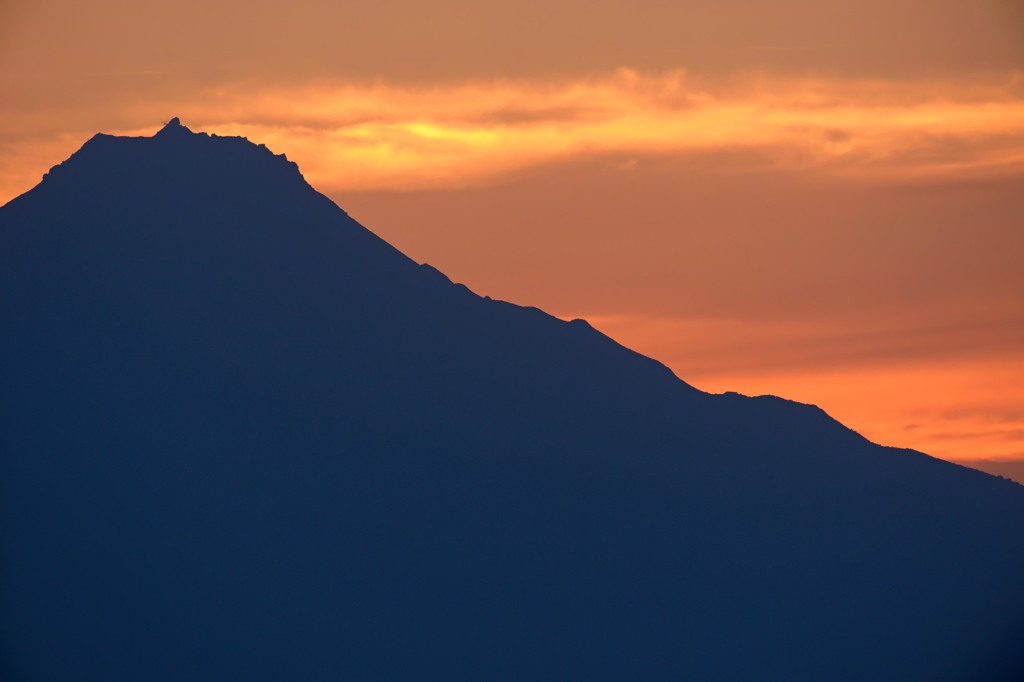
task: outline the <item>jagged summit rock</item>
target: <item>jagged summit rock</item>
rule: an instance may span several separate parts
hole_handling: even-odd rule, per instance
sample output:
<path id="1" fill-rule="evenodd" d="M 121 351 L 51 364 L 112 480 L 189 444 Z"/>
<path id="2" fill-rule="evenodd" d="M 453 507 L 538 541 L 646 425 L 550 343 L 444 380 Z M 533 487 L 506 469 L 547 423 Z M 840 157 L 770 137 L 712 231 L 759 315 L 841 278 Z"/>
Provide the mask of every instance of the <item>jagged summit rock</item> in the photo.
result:
<path id="1" fill-rule="evenodd" d="M 174 120 L 153 138 L 95 137 L 30 191 L 0 209 L 0 648 L 3 680 L 134 679 L 719 679 L 860 680 L 1017 679 L 1024 609 L 1024 487 L 921 454 L 873 445 L 816 408 L 775 398 L 706 394 L 684 383 L 661 364 L 618 345 L 589 325 L 479 296 L 385 243 L 309 185 L 291 162 L 247 140 L 193 133 Z"/>
<path id="2" fill-rule="evenodd" d="M 172 117 L 165 125 L 155 136 L 168 136 L 183 133 L 193 133 L 190 129 L 182 125 L 181 120 L 177 117 Z"/>

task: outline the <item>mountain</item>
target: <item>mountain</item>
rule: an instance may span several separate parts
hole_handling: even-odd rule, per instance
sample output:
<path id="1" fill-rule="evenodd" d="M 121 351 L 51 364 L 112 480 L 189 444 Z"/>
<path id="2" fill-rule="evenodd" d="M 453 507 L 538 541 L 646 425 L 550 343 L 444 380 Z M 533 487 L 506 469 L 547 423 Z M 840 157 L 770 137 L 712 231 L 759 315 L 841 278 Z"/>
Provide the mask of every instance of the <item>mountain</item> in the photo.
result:
<path id="1" fill-rule="evenodd" d="M 97 135 L 29 191 L 0 209 L 0 677 L 6 680 L 671 679 L 710 680 L 1021 680 L 1024 627 L 1024 486 L 915 452 L 874 445 L 814 407 L 771 397 L 705 394 L 678 379 L 664 366 L 619 345 L 587 324 L 479 296 L 427 265 L 417 264 L 361 226 L 305 182 L 294 163 L 244 139 L 192 133 L 175 119 L 151 139 Z"/>

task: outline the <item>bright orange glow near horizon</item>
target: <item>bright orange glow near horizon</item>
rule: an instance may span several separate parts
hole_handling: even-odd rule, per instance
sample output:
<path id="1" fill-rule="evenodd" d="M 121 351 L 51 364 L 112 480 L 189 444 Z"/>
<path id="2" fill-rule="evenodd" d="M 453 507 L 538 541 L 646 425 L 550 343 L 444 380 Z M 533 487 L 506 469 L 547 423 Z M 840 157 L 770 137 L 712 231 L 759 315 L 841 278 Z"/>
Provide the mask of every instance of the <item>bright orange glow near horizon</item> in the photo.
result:
<path id="1" fill-rule="evenodd" d="M 461 0 L 422 4 L 399 0 L 357 6 L 302 0 L 289 4 L 180 1 L 172 7 L 102 0 L 86 5 L 63 0 L 44 7 L 18 0 L 0 7 L 0 203 L 28 190 L 94 133 L 150 135 L 172 115 L 196 131 L 244 136 L 296 161 L 309 182 L 395 246 L 483 293 L 572 317 L 582 316 L 619 341 L 666 363 L 683 379 L 705 390 L 769 393 L 816 404 L 873 440 L 959 460 L 1024 460 L 1024 65 L 1024 12 L 1000 0 L 971 3 L 869 0 L 859 3 L 779 1 L 585 3 L 579 0 L 487 7 Z"/>
<path id="2" fill-rule="evenodd" d="M 716 320 L 633 319 L 626 317 L 591 318 L 591 322 L 599 329 L 628 346 L 662 360 L 695 387 L 712 392 L 738 391 L 749 395 L 776 395 L 825 407 L 831 415 L 877 443 L 920 450 L 952 461 L 1024 459 L 1024 422 L 1013 406 L 1020 404 L 1024 382 L 1024 366 L 1018 349 L 1009 347 L 989 358 L 936 359 L 927 357 L 898 361 L 867 362 L 842 358 L 818 359 L 807 357 L 809 347 L 836 349 L 842 329 L 790 329 L 771 326 L 744 325 Z M 756 339 L 759 347 L 752 349 L 741 338 Z"/>

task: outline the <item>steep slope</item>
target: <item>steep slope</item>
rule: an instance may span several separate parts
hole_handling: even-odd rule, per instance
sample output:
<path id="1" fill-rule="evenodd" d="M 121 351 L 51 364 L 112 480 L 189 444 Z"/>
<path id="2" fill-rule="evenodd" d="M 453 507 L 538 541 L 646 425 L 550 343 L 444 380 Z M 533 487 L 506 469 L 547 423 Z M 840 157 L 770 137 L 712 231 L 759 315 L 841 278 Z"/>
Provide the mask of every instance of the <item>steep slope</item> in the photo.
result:
<path id="1" fill-rule="evenodd" d="M 304 181 L 293 163 L 245 140 L 192 133 L 175 120 L 153 138 L 95 137 L 32 190 L 0 209 L 0 380 L 0 662 L 5 679 L 701 679 L 1014 679 L 1024 611 L 1024 487 L 913 452 L 876 447 L 815 408 L 773 398 L 705 395 L 676 378 L 667 368 L 616 344 L 582 321 L 562 322 L 539 311 L 479 297 L 428 266 L 418 265 L 359 225 Z"/>

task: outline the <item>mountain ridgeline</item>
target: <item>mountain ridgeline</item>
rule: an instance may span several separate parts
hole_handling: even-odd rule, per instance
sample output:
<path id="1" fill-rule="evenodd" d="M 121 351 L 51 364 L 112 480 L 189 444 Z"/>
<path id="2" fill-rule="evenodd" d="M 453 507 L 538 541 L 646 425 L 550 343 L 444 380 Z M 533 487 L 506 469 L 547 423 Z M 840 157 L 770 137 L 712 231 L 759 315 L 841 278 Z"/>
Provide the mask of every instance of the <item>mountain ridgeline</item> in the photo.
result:
<path id="1" fill-rule="evenodd" d="M 874 445 L 814 407 L 771 397 L 706 394 L 679 380 L 665 366 L 619 345 L 581 320 L 561 321 L 538 310 L 480 297 L 427 265 L 419 265 L 361 226 L 305 182 L 294 163 L 242 138 L 192 133 L 175 119 L 150 139 L 97 135 L 33 189 L 0 209 L 0 678 L 6 680 L 568 680 L 1024 680 L 1024 486 L 917 453 Z"/>

